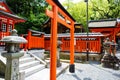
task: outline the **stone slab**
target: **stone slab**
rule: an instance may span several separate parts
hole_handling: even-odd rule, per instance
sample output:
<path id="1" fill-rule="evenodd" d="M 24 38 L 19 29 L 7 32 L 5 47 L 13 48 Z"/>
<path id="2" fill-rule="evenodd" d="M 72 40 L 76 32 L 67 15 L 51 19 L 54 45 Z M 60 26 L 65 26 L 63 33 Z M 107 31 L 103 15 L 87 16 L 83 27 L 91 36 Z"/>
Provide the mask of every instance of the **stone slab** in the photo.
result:
<path id="1" fill-rule="evenodd" d="M 24 80 L 50 80 L 50 70 L 51 69 L 47 68 L 45 69 L 44 69 L 34 74 L 29 77 L 28 77 Z M 67 68 L 69 64 L 67 63 L 62 63 L 62 66 L 58 68 L 57 69 L 57 75 L 59 75 Z"/>

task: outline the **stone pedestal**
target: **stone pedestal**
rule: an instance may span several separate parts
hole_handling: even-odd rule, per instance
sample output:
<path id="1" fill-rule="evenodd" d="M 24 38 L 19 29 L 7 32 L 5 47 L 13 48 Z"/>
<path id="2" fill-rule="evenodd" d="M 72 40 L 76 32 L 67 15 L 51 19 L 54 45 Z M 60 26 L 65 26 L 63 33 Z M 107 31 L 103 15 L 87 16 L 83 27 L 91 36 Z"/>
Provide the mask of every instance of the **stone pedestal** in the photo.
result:
<path id="1" fill-rule="evenodd" d="M 112 56 L 109 54 L 105 54 L 102 59 L 101 62 L 103 67 L 112 68 L 113 66 L 113 61 L 110 60 L 113 60 Z"/>
<path id="2" fill-rule="evenodd" d="M 60 46 L 62 43 L 62 42 L 58 40 L 57 44 L 58 42 L 57 47 L 57 67 L 59 67 L 63 64 L 60 63 Z"/>
<path id="3" fill-rule="evenodd" d="M 16 53 L 11 53 L 3 52 L 2 55 L 3 56 L 7 58 L 6 68 L 5 75 L 5 80 L 19 80 L 19 58 L 23 56 L 24 54 L 24 52 Z"/>
<path id="4" fill-rule="evenodd" d="M 58 48 L 57 51 L 57 67 L 60 67 L 61 66 L 60 59 L 60 48 Z"/>
<path id="5" fill-rule="evenodd" d="M 116 70 L 118 70 L 119 69 L 120 61 L 117 57 L 109 55 L 104 55 L 102 61 L 101 59 L 102 65 L 103 67 L 112 68 Z"/>

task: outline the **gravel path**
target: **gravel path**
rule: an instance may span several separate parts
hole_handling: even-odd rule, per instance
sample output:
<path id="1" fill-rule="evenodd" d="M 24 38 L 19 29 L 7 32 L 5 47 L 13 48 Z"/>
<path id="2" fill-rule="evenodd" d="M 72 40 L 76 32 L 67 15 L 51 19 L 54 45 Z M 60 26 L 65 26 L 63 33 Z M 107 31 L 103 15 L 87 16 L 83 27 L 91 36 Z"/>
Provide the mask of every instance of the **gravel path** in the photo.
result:
<path id="1" fill-rule="evenodd" d="M 88 64 L 75 63 L 75 73 L 70 74 L 68 68 L 67 71 L 66 71 L 57 78 L 57 80 L 120 80 L 120 70 L 115 70 L 108 68 L 104 68 L 98 63 L 92 62 Z"/>

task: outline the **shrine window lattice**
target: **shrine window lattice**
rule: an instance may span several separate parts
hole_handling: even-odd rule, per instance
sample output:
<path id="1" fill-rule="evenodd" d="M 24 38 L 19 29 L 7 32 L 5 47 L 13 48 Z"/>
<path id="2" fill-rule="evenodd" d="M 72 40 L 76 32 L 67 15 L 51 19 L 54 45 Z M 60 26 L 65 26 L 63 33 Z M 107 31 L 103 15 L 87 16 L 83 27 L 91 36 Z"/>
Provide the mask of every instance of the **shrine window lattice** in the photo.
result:
<path id="1" fill-rule="evenodd" d="M 3 23 L 1 28 L 2 30 L 2 32 L 7 32 L 7 24 L 5 23 Z M 9 24 L 8 28 L 8 32 L 11 32 L 12 30 L 12 24 Z"/>
<path id="2" fill-rule="evenodd" d="M 2 32 L 6 32 L 7 24 L 3 23 L 2 26 Z"/>

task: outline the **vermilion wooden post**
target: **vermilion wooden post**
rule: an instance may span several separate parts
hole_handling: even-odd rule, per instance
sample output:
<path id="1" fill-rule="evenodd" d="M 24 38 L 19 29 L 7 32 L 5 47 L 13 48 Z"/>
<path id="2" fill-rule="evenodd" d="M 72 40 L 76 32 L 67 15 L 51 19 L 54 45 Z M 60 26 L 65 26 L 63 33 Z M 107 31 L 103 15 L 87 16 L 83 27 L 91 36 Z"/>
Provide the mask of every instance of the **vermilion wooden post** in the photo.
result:
<path id="1" fill-rule="evenodd" d="M 98 39 L 99 45 L 99 51 L 101 54 L 101 46 L 102 46 L 100 37 L 98 38 L 99 40 Z"/>
<path id="2" fill-rule="evenodd" d="M 7 19 L 7 23 L 6 30 L 6 36 L 10 35 L 9 34 L 9 19 Z"/>
<path id="3" fill-rule="evenodd" d="M 28 45 L 27 46 L 29 50 L 31 47 L 31 31 L 29 29 L 28 34 Z"/>
<path id="4" fill-rule="evenodd" d="M 75 71 L 74 58 L 74 23 L 72 22 L 71 26 L 72 24 L 71 28 L 72 27 L 70 31 L 71 36 L 70 37 L 70 62 L 69 71 L 72 73 L 76 72 Z"/>
<path id="5" fill-rule="evenodd" d="M 52 23 L 51 28 L 51 42 L 50 57 L 50 80 L 56 80 L 56 66 L 57 60 L 56 62 L 57 58 L 57 53 L 56 55 L 57 49 L 57 22 L 58 22 L 64 25 L 71 30 L 70 33 L 71 31 L 71 35 L 70 40 L 71 38 L 70 45 L 70 72 L 74 72 L 74 20 L 71 19 L 60 7 L 55 4 L 53 0 L 46 0 L 52 7 L 52 11 L 46 10 L 46 14 L 50 17 L 51 17 L 51 25 Z M 67 23 L 65 23 L 67 22 L 63 20 L 59 17 L 58 16 L 58 12 L 67 18 L 64 18 L 70 20 L 71 24 L 71 25 Z"/>
<path id="6" fill-rule="evenodd" d="M 42 36 L 42 42 L 43 40 L 42 44 L 42 48 L 45 48 L 44 42 L 45 44 L 45 38 L 43 34 Z"/>
<path id="7" fill-rule="evenodd" d="M 58 10 L 57 6 L 52 6 L 53 12 L 53 17 L 55 17 L 51 19 L 51 25 L 52 23 L 51 28 L 51 44 L 50 57 L 50 80 L 56 80 L 56 69 L 57 59 L 56 55 L 57 57 L 56 51 L 57 53 L 57 22 Z"/>

